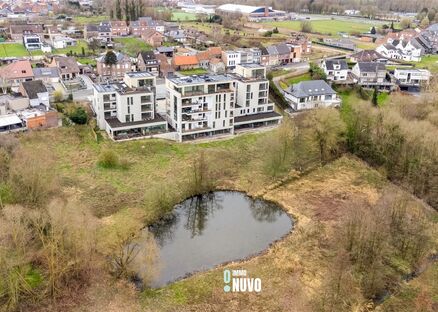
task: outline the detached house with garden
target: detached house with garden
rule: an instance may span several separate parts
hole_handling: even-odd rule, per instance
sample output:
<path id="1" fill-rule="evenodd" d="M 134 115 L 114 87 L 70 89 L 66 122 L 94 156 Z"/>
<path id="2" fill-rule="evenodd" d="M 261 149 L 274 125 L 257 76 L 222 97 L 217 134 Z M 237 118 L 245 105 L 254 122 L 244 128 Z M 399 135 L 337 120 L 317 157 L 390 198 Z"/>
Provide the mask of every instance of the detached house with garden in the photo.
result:
<path id="1" fill-rule="evenodd" d="M 285 98 L 289 101 L 291 106 L 293 110 L 297 111 L 317 108 L 322 107 L 337 107 L 340 105 L 341 101 L 334 90 L 323 80 L 312 80 L 308 81 L 303 81 L 298 83 L 291 86 L 289 90 L 285 91 Z"/>

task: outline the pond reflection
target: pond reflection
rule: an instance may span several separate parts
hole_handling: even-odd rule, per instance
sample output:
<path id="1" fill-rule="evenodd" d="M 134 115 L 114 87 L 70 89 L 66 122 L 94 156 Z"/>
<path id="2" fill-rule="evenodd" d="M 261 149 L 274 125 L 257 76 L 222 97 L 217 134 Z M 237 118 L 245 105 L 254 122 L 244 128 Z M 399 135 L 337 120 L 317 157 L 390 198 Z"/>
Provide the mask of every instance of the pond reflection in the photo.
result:
<path id="1" fill-rule="evenodd" d="M 162 269 L 159 276 L 152 283 L 152 287 L 159 287 L 191 273 L 202 270 L 206 270 L 225 262 L 241 259 L 257 253 L 267 248 L 269 244 L 287 234 L 292 228 L 293 222 L 286 213 L 275 204 L 258 199 L 253 199 L 241 192 L 224 192 L 220 191 L 190 198 L 176 206 L 173 213 L 148 228 L 154 236 L 159 248 L 159 256 Z"/>

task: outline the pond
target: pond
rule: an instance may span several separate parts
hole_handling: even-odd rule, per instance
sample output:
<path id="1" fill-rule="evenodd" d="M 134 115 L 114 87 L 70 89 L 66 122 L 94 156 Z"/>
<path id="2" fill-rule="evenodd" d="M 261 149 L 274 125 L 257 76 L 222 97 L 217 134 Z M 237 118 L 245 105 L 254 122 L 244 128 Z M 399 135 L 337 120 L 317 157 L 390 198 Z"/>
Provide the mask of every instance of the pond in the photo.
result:
<path id="1" fill-rule="evenodd" d="M 219 191 L 209 194 L 190 198 L 175 207 L 173 214 L 168 218 L 149 227 L 149 231 L 154 235 L 159 251 L 160 271 L 151 283 L 151 287 L 160 287 L 195 272 L 207 270 L 226 262 L 238 260 L 254 255 L 268 248 L 270 244 L 279 239 L 291 231 L 294 221 L 278 206 L 270 202 L 252 198 L 240 192 L 231 192 Z"/>

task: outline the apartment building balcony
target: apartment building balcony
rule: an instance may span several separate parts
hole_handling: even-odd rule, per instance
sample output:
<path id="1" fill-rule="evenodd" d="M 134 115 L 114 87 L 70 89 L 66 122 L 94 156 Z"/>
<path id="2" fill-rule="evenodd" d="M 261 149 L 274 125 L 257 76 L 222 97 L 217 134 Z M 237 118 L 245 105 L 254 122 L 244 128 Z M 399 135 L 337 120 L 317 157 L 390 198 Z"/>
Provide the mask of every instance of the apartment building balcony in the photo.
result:
<path id="1" fill-rule="evenodd" d="M 204 115 L 200 117 L 198 116 L 195 117 L 187 114 L 183 114 L 182 117 L 183 122 L 197 122 L 207 120 L 207 117 Z"/>
<path id="2" fill-rule="evenodd" d="M 141 108 L 141 112 L 147 112 L 152 111 L 153 107 L 152 108 L 152 104 L 147 104 L 149 105 L 142 105 Z"/>
<path id="3" fill-rule="evenodd" d="M 104 104 L 104 110 L 112 110 L 116 109 L 116 104 L 114 103 L 110 104 Z"/>
<path id="4" fill-rule="evenodd" d="M 208 92 L 202 91 L 198 91 L 184 92 L 186 93 L 182 94 L 182 98 L 184 98 L 196 96 L 209 95 L 219 93 L 230 93 L 234 92 L 234 90 L 229 88 L 219 88 L 216 90 L 208 90 Z"/>

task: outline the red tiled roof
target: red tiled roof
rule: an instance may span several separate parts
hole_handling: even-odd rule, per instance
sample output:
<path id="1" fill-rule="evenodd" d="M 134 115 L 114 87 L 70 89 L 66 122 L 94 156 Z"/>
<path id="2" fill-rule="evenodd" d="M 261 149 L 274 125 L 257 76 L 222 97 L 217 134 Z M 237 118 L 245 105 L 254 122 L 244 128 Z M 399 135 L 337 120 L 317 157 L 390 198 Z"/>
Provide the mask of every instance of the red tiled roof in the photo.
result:
<path id="1" fill-rule="evenodd" d="M 176 55 L 178 56 L 174 56 L 173 61 L 174 65 L 178 66 L 191 65 L 195 65 L 200 64 L 196 55 L 184 56 L 180 56 Z"/>
<path id="2" fill-rule="evenodd" d="M 7 79 L 15 79 L 19 78 L 34 77 L 30 61 L 28 60 L 20 60 L 0 68 L 0 76 Z"/>

